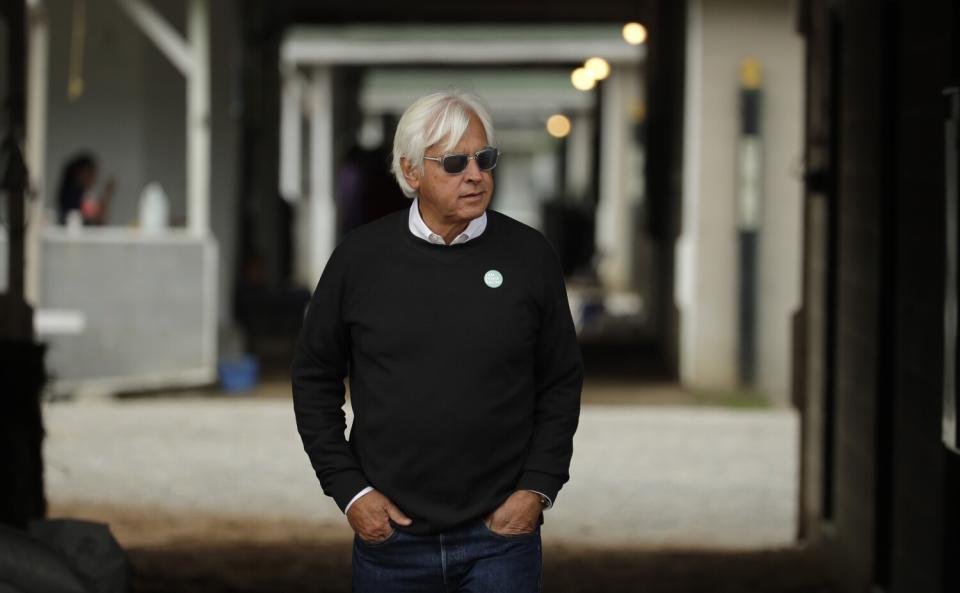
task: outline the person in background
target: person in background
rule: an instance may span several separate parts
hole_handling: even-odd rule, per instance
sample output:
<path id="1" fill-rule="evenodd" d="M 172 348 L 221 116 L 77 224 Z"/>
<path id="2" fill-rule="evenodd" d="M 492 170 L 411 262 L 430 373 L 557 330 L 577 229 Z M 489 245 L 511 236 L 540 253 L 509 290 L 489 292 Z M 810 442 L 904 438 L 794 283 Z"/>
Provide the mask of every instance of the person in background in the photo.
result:
<path id="1" fill-rule="evenodd" d="M 76 210 L 80 213 L 84 225 L 103 225 L 107 218 L 109 211 L 115 184 L 112 178 L 105 183 L 102 193 L 98 195 L 95 190 L 98 171 L 96 159 L 90 153 L 82 152 L 70 159 L 63 169 L 58 194 L 58 224 L 66 224 L 69 211 Z"/>
<path id="2" fill-rule="evenodd" d="M 407 210 L 410 204 L 387 167 L 391 157 L 390 148 L 383 143 L 383 122 L 379 119 L 369 119 L 364 121 L 357 135 L 356 143 L 349 150 L 337 175 L 336 191 L 339 237 L 353 229 L 397 210 Z"/>

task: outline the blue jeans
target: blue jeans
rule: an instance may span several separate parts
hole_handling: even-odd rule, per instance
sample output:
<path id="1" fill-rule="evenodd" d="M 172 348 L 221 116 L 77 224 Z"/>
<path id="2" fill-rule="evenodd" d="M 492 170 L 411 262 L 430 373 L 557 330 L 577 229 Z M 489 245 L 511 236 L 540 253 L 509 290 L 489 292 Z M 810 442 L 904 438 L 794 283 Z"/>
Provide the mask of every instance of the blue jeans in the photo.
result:
<path id="1" fill-rule="evenodd" d="M 531 534 L 503 535 L 489 530 L 482 517 L 459 528 L 433 535 L 415 535 L 402 532 L 393 525 L 395 531 L 382 542 L 369 543 L 355 534 L 352 558 L 352 593 L 539 593 L 541 589 L 542 555 L 540 524 Z"/>

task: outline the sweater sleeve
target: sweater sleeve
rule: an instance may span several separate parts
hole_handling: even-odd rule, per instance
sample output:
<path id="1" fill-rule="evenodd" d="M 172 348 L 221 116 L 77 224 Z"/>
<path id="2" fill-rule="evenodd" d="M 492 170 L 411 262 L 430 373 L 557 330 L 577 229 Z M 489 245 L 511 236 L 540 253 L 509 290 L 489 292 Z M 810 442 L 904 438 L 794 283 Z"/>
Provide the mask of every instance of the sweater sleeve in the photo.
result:
<path id="1" fill-rule="evenodd" d="M 364 476 L 345 436 L 346 425 L 344 409 L 345 395 L 344 379 L 347 374 L 350 355 L 350 346 L 342 315 L 342 297 L 345 291 L 346 264 L 341 243 L 330 257 L 309 303 L 294 351 L 291 369 L 293 403 L 297 428 L 305 450 L 320 482 L 323 492 L 334 499 L 341 511 L 346 512 L 346 507 L 358 492 L 370 485 Z"/>
<path id="2" fill-rule="evenodd" d="M 544 286 L 540 308 L 539 330 L 536 342 L 534 379 L 536 395 L 534 428 L 527 457 L 516 488 L 533 490 L 542 493 L 550 499 L 552 506 L 561 487 L 569 478 L 569 467 L 573 449 L 573 437 L 578 425 L 583 377 L 583 364 L 578 340 L 569 307 L 561 266 L 555 251 L 548 245 L 540 267 Z"/>

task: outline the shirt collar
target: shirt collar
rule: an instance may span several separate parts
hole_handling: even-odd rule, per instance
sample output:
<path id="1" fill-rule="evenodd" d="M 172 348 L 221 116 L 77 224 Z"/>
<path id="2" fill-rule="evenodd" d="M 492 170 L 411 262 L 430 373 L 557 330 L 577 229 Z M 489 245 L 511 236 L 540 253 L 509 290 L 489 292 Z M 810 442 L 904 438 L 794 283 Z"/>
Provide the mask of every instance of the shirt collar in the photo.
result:
<path id="1" fill-rule="evenodd" d="M 418 198 L 414 198 L 413 202 L 409 210 L 408 219 L 408 224 L 410 232 L 416 236 L 431 243 L 445 245 L 444 239 L 439 235 L 433 232 L 425 223 L 420 215 Z M 485 210 L 482 215 L 470 221 L 464 231 L 457 235 L 450 244 L 451 245 L 462 243 L 480 236 L 485 230 L 487 223 L 487 215 Z"/>

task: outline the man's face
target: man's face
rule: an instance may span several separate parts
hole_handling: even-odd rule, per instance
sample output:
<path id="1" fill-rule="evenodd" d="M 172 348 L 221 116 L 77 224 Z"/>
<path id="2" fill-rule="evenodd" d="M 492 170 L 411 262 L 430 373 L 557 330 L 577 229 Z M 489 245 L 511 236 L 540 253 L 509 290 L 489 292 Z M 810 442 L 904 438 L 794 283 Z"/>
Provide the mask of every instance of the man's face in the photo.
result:
<path id="1" fill-rule="evenodd" d="M 416 163 L 408 163 L 404 158 L 403 169 L 406 180 L 414 189 L 418 190 L 421 207 L 436 214 L 444 221 L 450 223 L 465 223 L 482 215 L 489 204 L 494 188 L 492 171 L 481 171 L 475 159 L 470 159 L 466 168 L 462 173 L 452 174 L 445 172 L 441 162 L 428 160 L 423 161 L 424 172 L 421 176 Z M 459 142 L 450 152 L 472 155 L 487 145 L 487 139 L 482 125 L 476 117 L 471 114 L 469 125 Z M 441 157 L 444 139 L 425 150 L 425 156 Z"/>

